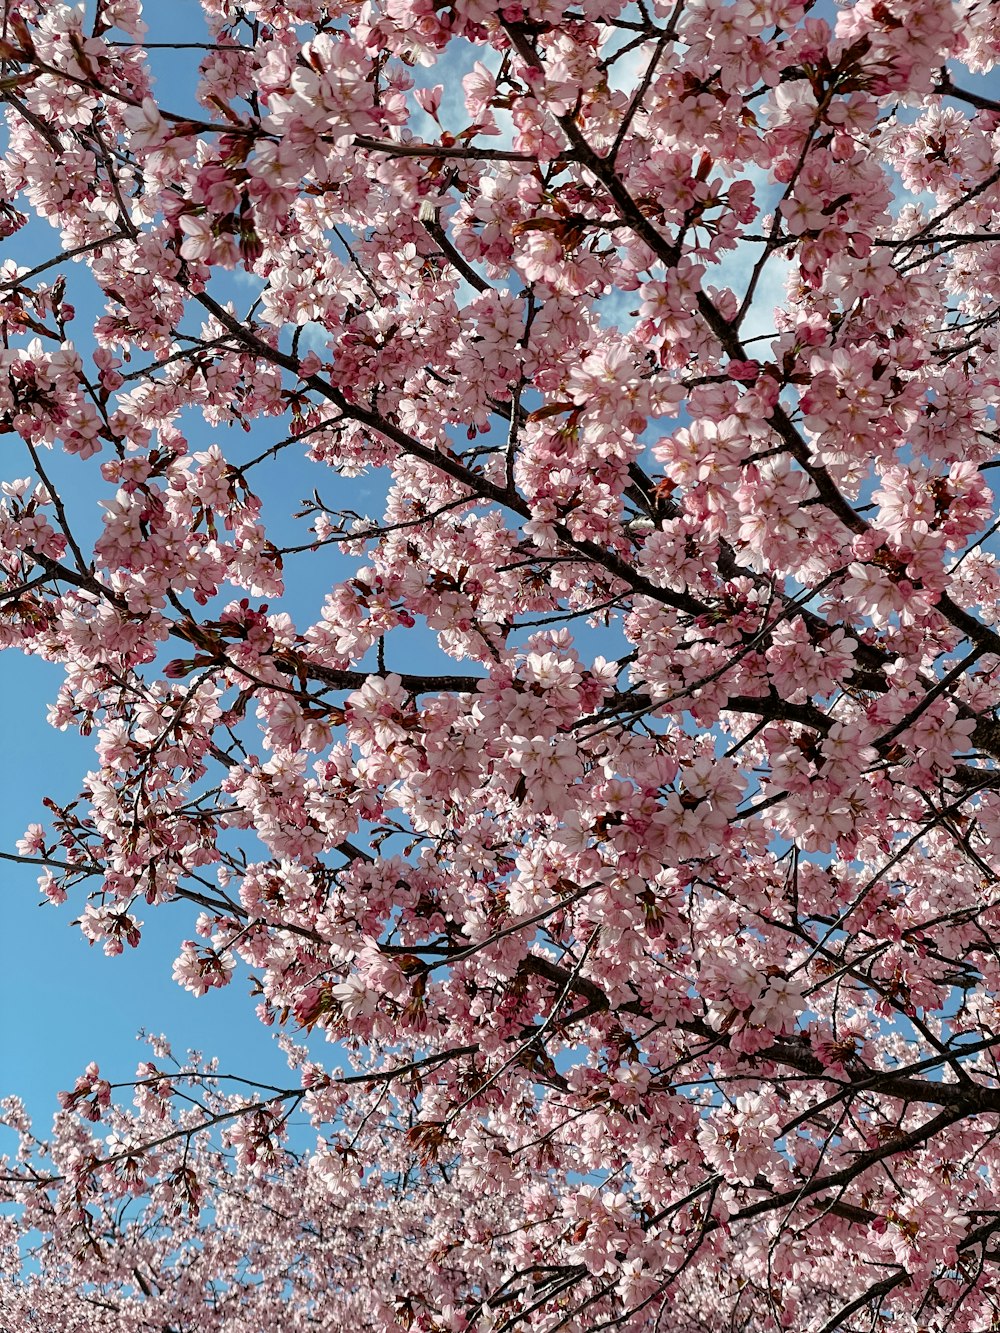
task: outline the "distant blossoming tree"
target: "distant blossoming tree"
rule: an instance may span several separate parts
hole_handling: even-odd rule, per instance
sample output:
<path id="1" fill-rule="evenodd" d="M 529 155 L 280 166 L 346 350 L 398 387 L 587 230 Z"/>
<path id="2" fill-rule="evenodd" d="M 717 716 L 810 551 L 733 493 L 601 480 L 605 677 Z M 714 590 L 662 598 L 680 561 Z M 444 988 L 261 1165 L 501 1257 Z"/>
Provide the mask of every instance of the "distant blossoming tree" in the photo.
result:
<path id="1" fill-rule="evenodd" d="M 193 993 L 247 986 L 288 1056 L 288 1086 L 266 1086 L 219 1063 L 177 1059 L 159 1038 L 127 1085 L 91 1064 L 66 1093 L 47 1142 L 10 1097 L 2 1117 L 22 1146 L 4 1161 L 0 1325 L 11 1330 L 189 1333 L 588 1330 L 983 1330 L 1000 1327 L 1000 577 L 990 470 L 1000 466 L 1000 108 L 980 76 L 1000 60 L 1000 22 L 989 0 L 859 0 L 835 10 L 793 0 L 369 0 L 202 0 L 204 23 L 168 56 L 145 38 L 137 0 L 5 0 L 2 20 L 0 226 L 36 238 L 38 263 L 0 266 L 0 430 L 6 432 L 0 535 L 0 643 L 65 669 L 49 721 L 96 737 L 95 765 L 7 855 L 38 864 L 42 892 L 110 955 L 139 945 L 143 915 L 179 898 L 191 906 L 173 975 Z M 151 76 L 164 59 L 198 85 Z"/>

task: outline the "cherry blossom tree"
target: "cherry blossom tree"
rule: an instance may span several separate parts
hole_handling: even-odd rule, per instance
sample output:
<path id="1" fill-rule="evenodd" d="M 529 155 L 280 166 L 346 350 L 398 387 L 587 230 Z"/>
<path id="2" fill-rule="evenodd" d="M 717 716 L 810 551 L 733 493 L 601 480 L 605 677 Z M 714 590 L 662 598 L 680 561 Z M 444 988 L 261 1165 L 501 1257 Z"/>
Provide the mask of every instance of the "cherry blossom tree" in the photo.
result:
<path id="1" fill-rule="evenodd" d="M 136 0 L 4 0 L 0 48 L 5 125 L 0 226 L 35 236 L 38 262 L 0 266 L 0 429 L 8 434 L 0 525 L 0 644 L 63 668 L 49 722 L 96 738 L 93 766 L 6 855 L 37 865 L 42 895 L 109 955 L 140 946 L 144 917 L 167 904 L 188 914 L 173 977 L 195 994 L 240 987 L 288 1056 L 286 1087 L 153 1043 L 137 1072 L 86 1067 L 42 1137 L 14 1096 L 2 1104 L 14 1148 L 3 1164 L 1 1322 L 16 1330 L 481 1330 L 981 1330 L 1000 1327 L 1000 577 L 991 471 L 1000 465 L 1000 106 L 981 77 L 1000 60 L 1000 24 L 989 0 L 859 0 L 835 9 L 796 0 L 368 0 L 201 0 L 204 26 L 168 55 L 197 81 L 196 104 L 163 77 Z"/>

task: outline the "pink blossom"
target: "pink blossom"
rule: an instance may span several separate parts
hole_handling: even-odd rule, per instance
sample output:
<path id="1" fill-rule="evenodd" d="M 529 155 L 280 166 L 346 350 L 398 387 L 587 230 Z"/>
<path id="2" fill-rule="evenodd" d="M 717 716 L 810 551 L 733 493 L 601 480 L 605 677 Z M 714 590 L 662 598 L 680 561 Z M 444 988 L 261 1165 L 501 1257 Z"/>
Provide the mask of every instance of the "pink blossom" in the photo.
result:
<path id="1" fill-rule="evenodd" d="M 23 234 L 27 261 L 0 271 L 0 419 L 10 474 L 0 481 L 0 645 L 48 677 L 47 720 L 89 749 L 10 852 L 46 904 L 31 949 L 40 985 L 53 973 L 43 930 L 69 919 L 108 955 L 149 948 L 148 913 L 178 931 L 173 977 L 203 1005 L 248 1002 L 287 1063 L 286 1075 L 152 1041 L 136 1072 L 88 1065 L 41 1139 L 16 1096 L 0 1101 L 6 1155 L 0 1167 L 0 1305 L 10 1329 L 267 1328 L 474 1333 L 568 1329 L 984 1329 L 996 1322 L 1000 892 L 1000 593 L 994 488 L 1000 391 L 999 104 L 983 78 L 1000 57 L 991 7 L 977 0 L 856 0 L 825 19 L 799 0 L 654 0 L 651 5 L 321 0 L 200 0 L 169 56 L 147 39 L 136 0 L 87 6 L 8 0 L 2 32 L 5 110 L 0 235 Z M 42 781 L 28 753 L 12 769 L 22 787 Z"/>

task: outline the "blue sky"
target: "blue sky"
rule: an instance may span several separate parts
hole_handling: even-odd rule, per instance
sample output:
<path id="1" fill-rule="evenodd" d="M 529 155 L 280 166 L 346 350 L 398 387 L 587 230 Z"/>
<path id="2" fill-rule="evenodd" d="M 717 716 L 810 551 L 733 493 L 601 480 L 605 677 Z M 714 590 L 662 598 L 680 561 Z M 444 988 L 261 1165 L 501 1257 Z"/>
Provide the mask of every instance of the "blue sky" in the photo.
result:
<path id="1" fill-rule="evenodd" d="M 45 1130 L 61 1089 L 70 1087 L 89 1060 L 96 1060 L 111 1081 L 128 1080 L 149 1049 L 135 1041 L 139 1029 L 167 1035 L 179 1059 L 189 1048 L 224 1057 L 224 1071 L 287 1084 L 294 1081 L 270 1033 L 257 1020 L 244 977 L 226 990 L 197 999 L 173 982 L 170 970 L 181 940 L 192 935 L 193 909 L 182 902 L 140 912 L 144 924 L 141 948 L 107 959 L 98 945 L 92 948 L 72 922 L 82 898 L 59 908 L 40 906 L 34 869 L 0 861 L 0 885 L 8 947 L 0 977 L 0 1095 L 19 1094 Z M 13 651 L 0 654 L 0 716 L 6 752 L 0 784 L 0 851 L 10 851 L 31 821 L 45 822 L 41 798 L 71 799 L 94 761 L 92 741 L 47 726 L 46 707 L 54 700 L 62 677 L 61 669 Z M 98 497 L 113 493 L 97 476 L 96 459 L 85 463 L 55 452 L 45 460 L 72 499 L 81 538 L 93 537 L 99 526 Z M 172 0 L 146 6 L 150 41 L 196 40 L 204 32 L 198 0 Z M 173 108 L 193 107 L 197 52 L 153 52 L 153 66 Z M 45 224 L 32 223 L 4 246 L 3 255 L 23 264 L 36 263 L 58 252 L 58 235 Z M 83 348 L 89 316 L 101 312 L 96 300 L 80 299 L 85 288 L 95 291 L 81 265 L 69 265 L 69 297 L 79 308 L 73 334 Z M 30 463 L 18 437 L 6 436 L 1 474 L 4 479 L 29 475 Z M 194 448 L 205 448 L 216 438 L 228 452 L 236 442 L 230 433 L 211 431 L 198 417 L 186 420 Z M 270 435 L 238 442 L 246 457 L 281 436 L 276 422 Z M 276 512 L 291 513 L 301 496 L 301 485 L 294 495 L 270 495 Z M 246 293 L 229 293 L 243 304 Z M 326 570 L 332 582 L 334 559 Z"/>

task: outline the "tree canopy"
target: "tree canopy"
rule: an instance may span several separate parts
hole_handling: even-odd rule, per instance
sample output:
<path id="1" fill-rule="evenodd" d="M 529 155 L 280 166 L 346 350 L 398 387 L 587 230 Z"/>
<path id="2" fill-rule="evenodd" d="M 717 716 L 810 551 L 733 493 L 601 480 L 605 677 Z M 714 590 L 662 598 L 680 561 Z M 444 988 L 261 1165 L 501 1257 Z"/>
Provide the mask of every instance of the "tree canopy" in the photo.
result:
<path id="1" fill-rule="evenodd" d="M 663 1331 L 978 1333 L 1000 1326 L 1000 661 L 996 405 L 1000 391 L 1000 108 L 984 78 L 1000 57 L 997 9 L 983 0 L 862 0 L 835 8 L 790 0 L 516 0 L 202 0 L 168 58 L 191 82 L 163 78 L 136 0 L 4 0 L 0 229 L 34 235 L 38 262 L 0 264 L 0 411 L 5 477 L 0 515 L 0 645 L 63 668 L 49 721 L 94 738 L 93 769 L 55 793 L 9 857 L 37 863 L 42 895 L 109 955 L 140 947 L 145 918 L 167 907 L 183 925 L 173 977 L 196 995 L 240 987 L 288 1055 L 285 1087 L 155 1040 L 137 1071 L 85 1068 L 45 1132 L 9 1096 L 1 1116 L 21 1145 L 4 1160 L 0 1324 L 63 1333 Z"/>

